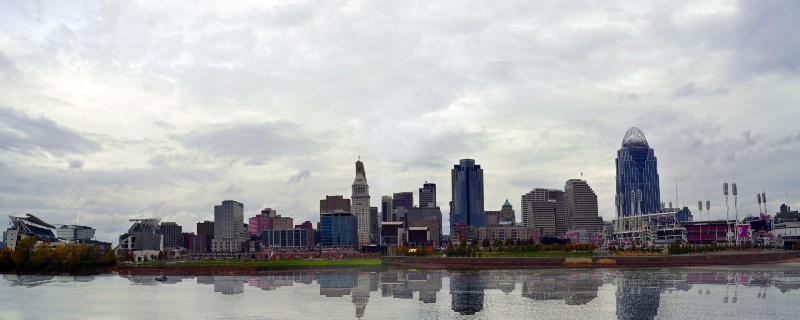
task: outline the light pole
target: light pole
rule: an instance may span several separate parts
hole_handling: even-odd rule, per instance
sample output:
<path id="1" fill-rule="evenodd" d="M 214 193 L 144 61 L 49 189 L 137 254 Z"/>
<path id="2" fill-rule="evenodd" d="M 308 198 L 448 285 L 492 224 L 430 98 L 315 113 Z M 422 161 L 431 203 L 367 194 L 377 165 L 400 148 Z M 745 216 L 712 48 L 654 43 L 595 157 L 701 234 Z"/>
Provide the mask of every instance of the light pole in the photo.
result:
<path id="1" fill-rule="evenodd" d="M 739 223 L 738 218 L 738 197 L 737 186 L 735 182 L 733 182 L 732 185 L 732 193 L 734 197 L 734 201 L 735 209 L 736 214 L 735 223 Z M 739 235 L 735 235 L 736 239 L 736 244 L 739 245 Z"/>
<path id="2" fill-rule="evenodd" d="M 702 221 L 702 212 L 703 208 L 702 201 L 701 199 L 699 202 L 698 200 L 698 209 L 700 213 L 700 218 Z M 702 231 L 702 226 L 703 225 L 699 224 L 700 228 L 700 243 L 702 244 L 704 241 Z"/>
<path id="3" fill-rule="evenodd" d="M 728 183 L 724 181 L 723 186 L 723 194 L 725 195 L 726 207 L 726 243 L 727 241 L 729 245 L 730 243 L 730 239 L 732 235 L 733 232 L 732 232 L 729 220 L 729 213 L 728 196 L 729 192 L 728 191 Z"/>

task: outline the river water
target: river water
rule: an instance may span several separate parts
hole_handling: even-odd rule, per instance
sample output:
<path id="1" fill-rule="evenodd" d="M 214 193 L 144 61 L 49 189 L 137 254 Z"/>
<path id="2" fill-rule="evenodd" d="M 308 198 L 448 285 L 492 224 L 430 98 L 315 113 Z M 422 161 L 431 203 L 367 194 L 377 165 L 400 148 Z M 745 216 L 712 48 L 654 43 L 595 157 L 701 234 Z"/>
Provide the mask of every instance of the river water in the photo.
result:
<path id="1" fill-rule="evenodd" d="M 0 319 L 350 319 L 354 318 L 375 319 L 625 319 L 797 319 L 800 308 L 800 262 L 767 265 L 649 269 L 546 269 L 469 271 L 406 269 L 344 269 L 340 271 L 307 270 L 254 276 L 167 276 L 167 281 L 159 282 L 152 276 L 101 275 L 91 276 L 32 276 L 4 275 L 0 285 Z"/>

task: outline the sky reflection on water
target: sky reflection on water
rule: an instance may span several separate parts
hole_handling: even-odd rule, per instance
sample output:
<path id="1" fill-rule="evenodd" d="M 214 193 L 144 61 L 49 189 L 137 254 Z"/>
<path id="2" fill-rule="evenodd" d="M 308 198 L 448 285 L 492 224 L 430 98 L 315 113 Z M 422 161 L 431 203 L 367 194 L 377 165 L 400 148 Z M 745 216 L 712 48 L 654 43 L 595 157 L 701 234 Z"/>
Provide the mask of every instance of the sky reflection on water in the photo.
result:
<path id="1" fill-rule="evenodd" d="M 800 296 L 800 263 L 772 265 L 657 269 L 605 269 L 583 270 L 556 269 L 472 271 L 386 269 L 355 269 L 336 271 L 307 270 L 252 276 L 167 276 L 167 281 L 159 282 L 152 275 L 42 276 L 3 275 L 4 281 L 0 281 L 0 319 L 57 317 L 62 318 L 219 318 L 232 319 L 275 318 L 353 318 L 390 319 L 466 318 L 497 319 L 529 318 L 546 319 L 664 319 L 681 318 L 704 319 L 737 318 L 760 319 L 792 319 Z"/>

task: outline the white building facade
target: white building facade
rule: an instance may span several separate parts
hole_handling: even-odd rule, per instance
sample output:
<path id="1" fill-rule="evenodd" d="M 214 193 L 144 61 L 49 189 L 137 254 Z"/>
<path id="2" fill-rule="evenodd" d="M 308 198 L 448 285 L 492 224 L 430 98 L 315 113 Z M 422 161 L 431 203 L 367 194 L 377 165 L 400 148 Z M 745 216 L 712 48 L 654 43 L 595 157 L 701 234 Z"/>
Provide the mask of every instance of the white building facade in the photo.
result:
<path id="1" fill-rule="evenodd" d="M 211 242 L 211 248 L 212 252 L 231 252 L 241 252 L 242 244 L 247 241 L 247 231 L 244 227 L 244 223 L 243 204 L 239 202 L 231 200 L 224 200 L 222 204 L 214 207 L 214 237 Z"/>
<path id="2" fill-rule="evenodd" d="M 352 202 L 352 212 L 357 221 L 357 239 L 359 247 L 368 246 L 371 244 L 371 240 L 370 201 L 369 188 L 363 163 L 360 160 L 356 162 L 356 175 L 352 187 L 351 204 Z"/>

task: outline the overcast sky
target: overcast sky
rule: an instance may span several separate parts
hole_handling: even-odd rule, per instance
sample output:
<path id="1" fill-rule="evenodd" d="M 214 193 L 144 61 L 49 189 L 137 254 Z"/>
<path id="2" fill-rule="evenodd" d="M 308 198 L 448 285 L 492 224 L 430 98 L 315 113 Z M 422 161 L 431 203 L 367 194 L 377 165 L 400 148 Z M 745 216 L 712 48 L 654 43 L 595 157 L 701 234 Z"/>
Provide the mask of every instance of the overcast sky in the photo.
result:
<path id="1" fill-rule="evenodd" d="M 318 220 L 319 200 L 328 195 L 350 195 L 358 156 L 365 164 L 373 206 L 379 206 L 381 194 L 418 190 L 426 180 L 437 184 L 447 233 L 450 169 L 462 158 L 472 158 L 484 168 L 486 210 L 499 210 L 506 198 L 514 205 L 520 221 L 520 196 L 536 187 L 563 189 L 566 180 L 583 176 L 598 195 L 601 216 L 608 221 L 614 216 L 615 157 L 627 128 L 640 127 L 658 158 L 662 200 L 688 206 L 697 217 L 697 200 L 711 200 L 713 218 L 725 218 L 722 182 L 738 182 L 740 216 L 759 213 L 755 193 L 766 191 L 770 213 L 784 203 L 800 209 L 800 1 L 573 2 L 507 1 L 489 5 L 485 2 L 376 1 L 254 2 L 115 1 L 108 3 L 1 1 L 0 6 L 0 206 L 2 214 L 21 216 L 30 211 L 49 223 L 77 223 L 98 228 L 98 240 L 113 241 L 131 225 L 126 219 L 155 216 L 183 225 L 185 231 L 196 231 L 195 222 L 213 218 L 213 206 L 228 198 L 244 203 L 247 218 L 268 206 L 298 222 Z"/>

